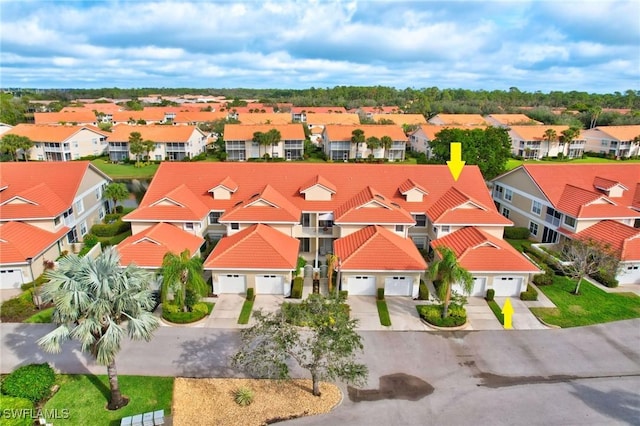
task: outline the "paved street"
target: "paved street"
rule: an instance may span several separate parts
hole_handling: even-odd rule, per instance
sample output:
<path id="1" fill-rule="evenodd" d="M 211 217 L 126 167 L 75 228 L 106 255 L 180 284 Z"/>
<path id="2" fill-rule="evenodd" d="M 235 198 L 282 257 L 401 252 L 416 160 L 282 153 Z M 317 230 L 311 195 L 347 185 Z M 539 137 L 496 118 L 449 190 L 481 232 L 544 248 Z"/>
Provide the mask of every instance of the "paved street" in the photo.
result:
<path id="1" fill-rule="evenodd" d="M 329 415 L 295 420 L 290 424 L 404 424 L 408 425 L 441 424 L 453 425 L 476 424 L 522 425 L 539 424 L 640 424 L 640 319 L 589 327 L 560 330 L 429 332 L 390 332 L 362 331 L 366 350 L 362 358 L 369 366 L 370 374 L 366 389 L 377 389 L 381 376 L 399 373 L 415 376 L 434 387 L 433 393 L 417 401 L 386 399 L 373 402 L 354 402 L 349 399 L 347 387 L 341 384 L 345 397 L 343 403 Z M 165 375 L 201 377 L 242 375 L 229 367 L 228 361 L 238 342 L 238 330 L 161 327 L 150 343 L 126 342 L 118 358 L 118 369 L 121 374 Z M 59 371 L 74 373 L 105 373 L 105 368 L 94 364 L 78 351 L 78 345 L 68 344 L 61 355 L 43 354 L 33 341 L 51 329 L 51 325 L 0 324 L 2 339 L 0 367 L 3 374 L 21 364 L 48 361 Z M 296 375 L 305 376 L 301 370 Z"/>

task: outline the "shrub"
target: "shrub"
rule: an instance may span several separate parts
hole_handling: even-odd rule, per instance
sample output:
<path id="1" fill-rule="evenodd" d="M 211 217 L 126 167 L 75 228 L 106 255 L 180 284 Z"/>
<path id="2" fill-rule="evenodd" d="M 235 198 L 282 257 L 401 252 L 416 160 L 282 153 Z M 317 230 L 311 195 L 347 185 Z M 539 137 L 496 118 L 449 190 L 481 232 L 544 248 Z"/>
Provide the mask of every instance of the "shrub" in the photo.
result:
<path id="1" fill-rule="evenodd" d="M 529 228 L 523 227 L 505 227 L 504 232 L 504 238 L 511 239 L 528 239 L 530 234 Z"/>
<path id="2" fill-rule="evenodd" d="M 440 327 L 455 327 L 460 326 L 466 323 L 466 312 L 463 307 L 452 303 L 449 306 L 449 315 L 444 319 L 441 317 L 443 308 L 443 305 L 417 305 L 416 308 L 421 318 L 430 324 Z"/>
<path id="3" fill-rule="evenodd" d="M 33 281 L 28 283 L 22 284 L 20 287 L 22 291 L 25 291 L 33 289 L 35 283 L 36 288 L 47 282 L 49 281 L 45 278 L 44 274 L 42 274 Z"/>
<path id="4" fill-rule="evenodd" d="M 0 317 L 2 322 L 21 322 L 37 312 L 36 308 L 33 302 L 32 293 L 32 289 L 29 288 L 21 294 L 2 303 L 0 310 Z"/>
<path id="5" fill-rule="evenodd" d="M 306 266 L 307 262 L 303 257 L 298 257 L 296 267 L 296 276 L 300 275 L 300 271 Z"/>
<path id="6" fill-rule="evenodd" d="M 594 279 L 603 285 L 607 287 L 612 288 L 618 287 L 619 283 L 617 279 L 609 274 L 608 274 L 601 271 L 597 273 L 592 275 L 593 280 Z"/>
<path id="7" fill-rule="evenodd" d="M 487 302 L 490 308 L 500 323 L 500 324 L 504 325 L 504 315 L 500 306 L 493 300 L 487 300 Z"/>
<path id="8" fill-rule="evenodd" d="M 346 299 L 348 296 L 348 291 L 346 290 L 340 290 L 339 293 L 339 297 L 343 299 Z"/>
<path id="9" fill-rule="evenodd" d="M 85 235 L 83 239 L 83 242 L 85 246 L 90 248 L 95 246 L 99 241 L 97 236 L 93 234 L 89 233 L 90 234 Z"/>
<path id="10" fill-rule="evenodd" d="M 117 205 L 115 209 L 116 213 L 122 213 L 124 208 L 122 205 Z M 134 161 L 135 163 L 135 160 L 131 160 Z"/>
<path id="11" fill-rule="evenodd" d="M 209 307 L 206 303 L 202 302 L 197 302 L 199 303 L 195 303 L 192 307 L 192 312 L 199 312 L 204 314 L 205 316 L 209 314 Z"/>
<path id="12" fill-rule="evenodd" d="M 524 301 L 536 301 L 538 298 L 538 293 L 536 289 L 530 285 L 528 285 L 526 291 L 521 293 L 520 295 L 520 299 Z"/>
<path id="13" fill-rule="evenodd" d="M 429 300 L 429 292 L 428 288 L 426 284 L 423 280 L 421 280 L 419 286 L 419 299 L 422 300 Z"/>
<path id="14" fill-rule="evenodd" d="M 253 392 L 250 388 L 244 387 L 240 387 L 233 392 L 234 400 L 238 405 L 242 406 L 246 406 L 250 405 L 253 401 L 254 396 Z"/>
<path id="15" fill-rule="evenodd" d="M 200 298 L 198 294 L 189 288 L 187 288 L 185 292 L 185 304 L 190 311 L 193 310 L 194 305 L 198 302 Z"/>
<path id="16" fill-rule="evenodd" d="M 114 222 L 109 224 L 97 224 L 93 225 L 91 229 L 91 233 L 98 237 L 112 237 L 130 230 L 131 226 L 130 223 L 123 222 L 123 221 L 119 219 Z"/>
<path id="17" fill-rule="evenodd" d="M 106 214 L 104 220 L 102 221 L 106 224 L 116 221 L 122 217 L 123 215 L 124 214 L 116 213 L 108 213 L 110 214 Z"/>
<path id="18" fill-rule="evenodd" d="M 55 382 L 55 373 L 49 364 L 44 363 L 42 364 L 30 364 L 19 368 L 7 376 L 2 383 L 2 392 L 7 395 L 19 398 L 24 398 L 36 403 L 49 395 L 51 388 Z"/>
<path id="19" fill-rule="evenodd" d="M 485 299 L 488 301 L 493 301 L 494 299 L 495 294 L 495 290 L 493 289 L 488 289 L 486 292 L 486 294 Z"/>
<path id="20" fill-rule="evenodd" d="M 303 288 L 304 278 L 302 277 L 296 277 L 293 281 L 292 291 L 291 293 L 291 297 L 296 299 L 300 299 L 302 298 Z"/>
<path id="21" fill-rule="evenodd" d="M 252 287 L 251 287 L 247 289 L 246 296 L 246 300 L 250 301 L 254 301 L 255 299 L 255 289 Z"/>
<path id="22" fill-rule="evenodd" d="M 34 406 L 33 402 L 24 398 L 18 398 L 6 395 L 0 395 L 0 406 L 4 412 L 5 409 L 10 413 L 14 413 L 18 412 L 23 413 L 30 413 L 24 410 L 33 410 Z M 9 415 L 5 416 L 3 412 L 0 412 L 0 416 L 3 426 L 32 426 L 34 422 L 30 415 Z"/>
<path id="23" fill-rule="evenodd" d="M 552 269 L 547 266 L 543 264 L 542 263 L 541 267 L 544 271 L 544 274 L 541 274 L 535 275 L 533 279 L 533 283 L 537 285 L 550 285 L 553 283 L 553 279 L 555 275 Z"/>
<path id="24" fill-rule="evenodd" d="M 162 307 L 163 315 L 166 313 L 170 314 L 174 314 L 179 312 L 180 310 L 180 308 L 176 305 L 168 303 L 164 303 Z"/>
<path id="25" fill-rule="evenodd" d="M 384 288 L 378 288 L 377 291 L 377 300 L 382 301 L 385 299 L 384 294 Z"/>
<path id="26" fill-rule="evenodd" d="M 177 306 L 175 307 L 179 310 L 176 312 L 170 312 L 163 308 L 163 318 L 168 321 L 174 323 L 179 324 L 183 324 L 195 322 L 203 318 L 207 315 L 208 309 L 204 313 L 200 311 L 184 312 L 180 311 Z M 168 306 L 174 306 L 173 304 Z"/>

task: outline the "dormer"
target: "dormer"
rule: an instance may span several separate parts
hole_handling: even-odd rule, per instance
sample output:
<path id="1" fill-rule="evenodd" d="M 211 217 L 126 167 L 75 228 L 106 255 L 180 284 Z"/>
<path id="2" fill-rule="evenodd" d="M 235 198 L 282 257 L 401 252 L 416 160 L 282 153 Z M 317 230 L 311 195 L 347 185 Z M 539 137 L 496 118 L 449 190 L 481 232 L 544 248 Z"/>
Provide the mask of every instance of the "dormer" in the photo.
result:
<path id="1" fill-rule="evenodd" d="M 183 207 L 185 207 L 184 205 L 174 200 L 169 197 L 164 197 L 160 199 L 149 205 L 152 207 L 157 206 Z"/>
<path id="2" fill-rule="evenodd" d="M 38 205 L 38 203 L 32 201 L 17 195 L 7 200 L 1 204 L 0 205 L 18 205 L 23 204 Z"/>
<path id="3" fill-rule="evenodd" d="M 239 186 L 227 175 L 220 183 L 209 190 L 208 192 L 212 193 L 213 198 L 219 200 L 226 200 L 230 199 L 232 194 L 236 192 Z"/>
<path id="4" fill-rule="evenodd" d="M 423 202 L 423 197 L 429 193 L 421 186 L 410 179 L 408 179 L 402 183 L 398 189 L 402 195 L 404 195 L 407 202 Z"/>
<path id="5" fill-rule="evenodd" d="M 325 178 L 320 175 L 317 175 L 300 188 L 299 192 L 304 195 L 306 201 L 329 201 L 332 199 L 332 195 L 336 193 L 337 189 L 334 184 L 333 184 Z"/>
<path id="6" fill-rule="evenodd" d="M 619 182 L 609 179 L 601 177 L 596 176 L 593 183 L 594 187 L 599 191 L 612 198 L 618 198 L 623 196 L 623 192 L 628 189 L 623 185 Z"/>

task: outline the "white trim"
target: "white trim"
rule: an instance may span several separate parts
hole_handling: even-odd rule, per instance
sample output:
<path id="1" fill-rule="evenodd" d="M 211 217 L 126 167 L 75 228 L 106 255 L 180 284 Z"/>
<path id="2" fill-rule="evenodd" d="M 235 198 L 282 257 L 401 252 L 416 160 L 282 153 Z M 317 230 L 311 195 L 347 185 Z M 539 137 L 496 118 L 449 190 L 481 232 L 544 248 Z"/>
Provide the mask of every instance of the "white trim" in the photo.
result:
<path id="1" fill-rule="evenodd" d="M 546 199 L 541 199 L 537 197 L 532 196 L 528 193 L 511 186 L 505 184 L 499 181 L 494 181 L 494 184 L 497 184 L 501 186 L 505 189 L 510 189 L 514 193 L 522 196 L 528 199 L 533 200 L 539 201 L 543 206 L 547 205 L 548 206 L 553 207 L 550 201 Z M 491 190 L 491 195 L 494 200 L 499 202 L 504 201 L 510 202 L 509 201 L 502 198 L 497 198 Z M 539 191 L 543 192 L 542 190 Z M 509 173 L 511 172 L 506 172 Z"/>

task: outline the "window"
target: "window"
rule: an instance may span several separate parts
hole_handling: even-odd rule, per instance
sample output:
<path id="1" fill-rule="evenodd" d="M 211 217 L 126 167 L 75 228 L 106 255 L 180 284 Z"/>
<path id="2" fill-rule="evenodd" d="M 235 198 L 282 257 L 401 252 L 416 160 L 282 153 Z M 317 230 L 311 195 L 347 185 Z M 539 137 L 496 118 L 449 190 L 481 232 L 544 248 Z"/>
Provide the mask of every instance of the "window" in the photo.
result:
<path id="1" fill-rule="evenodd" d="M 575 228 L 576 223 L 576 219 L 573 219 L 575 218 L 569 216 L 565 216 L 564 219 L 564 224 L 565 224 L 570 227 Z"/>
<path id="2" fill-rule="evenodd" d="M 413 215 L 413 217 L 416 222 L 416 227 L 426 227 L 426 215 L 422 214 L 417 214 Z"/>
<path id="3" fill-rule="evenodd" d="M 508 201 L 511 201 L 512 199 L 512 194 L 513 196 L 512 190 L 508 189 L 505 189 L 504 195 L 504 199 Z"/>
<path id="4" fill-rule="evenodd" d="M 301 238 L 300 243 L 300 251 L 303 252 L 310 252 L 310 238 Z"/>
<path id="5" fill-rule="evenodd" d="M 607 140 L 602 140 L 601 142 L 601 146 L 605 146 L 605 147 L 609 145 L 609 141 Z"/>
<path id="6" fill-rule="evenodd" d="M 426 237 L 411 237 L 412 240 L 418 249 L 425 249 L 427 245 L 427 241 Z"/>
<path id="7" fill-rule="evenodd" d="M 87 226 L 86 221 L 80 224 L 80 234 L 83 236 L 87 234 Z"/>
<path id="8" fill-rule="evenodd" d="M 222 212 L 217 211 L 219 212 L 210 212 L 208 218 L 208 222 L 210 225 L 217 224 L 219 223 L 219 219 L 222 213 Z"/>
<path id="9" fill-rule="evenodd" d="M 162 159 L 162 155 L 155 155 L 155 160 L 157 161 L 161 161 Z"/>
<path id="10" fill-rule="evenodd" d="M 67 240 L 69 244 L 76 243 L 78 242 L 78 238 L 77 233 L 75 228 L 72 228 L 67 234 Z"/>
<path id="11" fill-rule="evenodd" d="M 532 235 L 537 236 L 538 232 L 538 224 L 534 222 L 530 222 L 529 225 L 529 230 L 531 234 Z"/>
<path id="12" fill-rule="evenodd" d="M 60 225 L 61 221 L 61 217 L 59 216 L 54 219 L 54 224 L 56 227 Z"/>
<path id="13" fill-rule="evenodd" d="M 496 185 L 495 188 L 495 194 L 497 198 L 502 198 L 503 191 L 503 187 L 499 185 Z"/>
<path id="14" fill-rule="evenodd" d="M 531 210 L 534 214 L 539 215 L 541 214 L 541 210 L 542 206 L 540 202 L 534 200 L 533 202 L 532 200 L 532 208 Z"/>
<path id="15" fill-rule="evenodd" d="M 396 225 L 395 227 L 395 231 L 398 232 L 404 232 L 404 225 Z"/>
<path id="16" fill-rule="evenodd" d="M 100 187 L 95 190 L 95 196 L 97 200 L 101 199 L 102 194 L 102 190 Z"/>
<path id="17" fill-rule="evenodd" d="M 103 209 L 102 206 L 99 210 L 99 219 L 102 220 L 104 219 L 105 215 L 104 207 Z"/>
<path id="18" fill-rule="evenodd" d="M 239 228 L 239 223 L 231 223 L 231 229 L 234 230 L 238 230 Z"/>
<path id="19" fill-rule="evenodd" d="M 629 266 L 628 265 L 627 270 L 637 270 L 640 268 L 636 265 L 634 266 Z"/>
<path id="20" fill-rule="evenodd" d="M 446 232 L 446 233 L 450 232 L 450 226 L 448 225 L 444 226 L 441 227 L 442 232 Z"/>
<path id="21" fill-rule="evenodd" d="M 75 208 L 78 214 L 82 213 L 84 211 L 84 207 L 83 200 L 78 200 L 74 205 Z"/>
<path id="22" fill-rule="evenodd" d="M 502 210 L 502 215 L 507 218 L 509 218 L 510 212 L 510 210 L 506 208 L 503 207 Z"/>
<path id="23" fill-rule="evenodd" d="M 188 230 L 193 230 L 194 228 L 194 223 L 190 222 L 186 222 L 188 223 L 185 223 L 185 229 Z"/>

